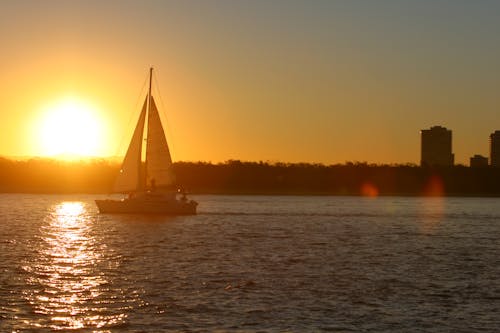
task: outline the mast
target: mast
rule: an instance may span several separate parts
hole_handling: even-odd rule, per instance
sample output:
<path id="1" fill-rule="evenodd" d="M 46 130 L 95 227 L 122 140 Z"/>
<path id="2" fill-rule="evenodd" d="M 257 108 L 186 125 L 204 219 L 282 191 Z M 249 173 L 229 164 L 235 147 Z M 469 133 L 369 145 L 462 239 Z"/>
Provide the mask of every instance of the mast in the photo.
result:
<path id="1" fill-rule="evenodd" d="M 152 92 L 152 81 L 153 67 L 150 67 L 149 74 L 149 84 L 147 100 L 147 110 L 148 124 L 149 122 L 149 116 L 151 107 L 152 95 L 151 90 Z M 146 152 L 145 164 L 144 175 L 144 180 L 145 188 L 146 190 L 148 186 L 147 182 L 148 176 L 147 169 L 148 171 L 147 151 Z M 149 134 L 149 127 L 148 125 L 148 130 L 146 136 L 146 142 L 147 142 Z"/>
<path id="2" fill-rule="evenodd" d="M 151 97 L 152 81 L 152 75 L 153 69 L 151 66 L 150 68 L 149 83 L 148 98 L 150 102 Z M 149 108 L 148 106 L 148 110 L 149 112 Z"/>

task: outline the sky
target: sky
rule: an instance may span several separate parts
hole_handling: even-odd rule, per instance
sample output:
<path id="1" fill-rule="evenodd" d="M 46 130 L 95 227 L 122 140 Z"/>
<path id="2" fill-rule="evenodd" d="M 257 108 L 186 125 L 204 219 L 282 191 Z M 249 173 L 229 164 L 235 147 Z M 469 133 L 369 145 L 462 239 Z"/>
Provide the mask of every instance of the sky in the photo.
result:
<path id="1" fill-rule="evenodd" d="M 222 162 L 231 159 L 250 161 L 336 163 L 355 161 L 374 163 L 420 163 L 420 130 L 441 124 L 453 131 L 453 150 L 456 162 L 466 164 L 473 154 L 488 155 L 488 136 L 500 127 L 500 2 L 455 0 L 299 1 L 188 0 L 56 1 L 5 0 L 0 3 L 0 156 L 43 156 L 62 152 L 62 141 L 68 151 L 97 156 L 123 155 L 140 111 L 149 67 L 155 67 L 154 93 L 159 106 L 174 160 Z"/>

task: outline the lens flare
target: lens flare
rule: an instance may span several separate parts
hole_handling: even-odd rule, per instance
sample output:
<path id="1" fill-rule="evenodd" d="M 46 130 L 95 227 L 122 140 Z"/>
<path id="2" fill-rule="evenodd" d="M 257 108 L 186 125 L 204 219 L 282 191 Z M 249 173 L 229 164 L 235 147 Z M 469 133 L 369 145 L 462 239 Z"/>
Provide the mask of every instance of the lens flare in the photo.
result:
<path id="1" fill-rule="evenodd" d="M 379 193 L 379 190 L 377 186 L 370 182 L 365 182 L 361 187 L 360 192 L 362 196 L 367 197 L 373 198 L 378 197 Z"/>
<path id="2" fill-rule="evenodd" d="M 424 190 L 424 195 L 427 196 L 440 197 L 444 195 L 445 191 L 444 185 L 443 181 L 441 177 L 436 175 L 432 175 L 426 183 Z"/>

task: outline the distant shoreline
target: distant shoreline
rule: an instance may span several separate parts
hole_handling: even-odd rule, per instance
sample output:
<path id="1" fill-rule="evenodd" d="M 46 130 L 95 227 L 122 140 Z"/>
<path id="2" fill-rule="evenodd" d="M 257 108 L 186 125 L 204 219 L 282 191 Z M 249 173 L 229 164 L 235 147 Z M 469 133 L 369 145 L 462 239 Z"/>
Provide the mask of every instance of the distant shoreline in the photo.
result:
<path id="1" fill-rule="evenodd" d="M 310 196 L 364 196 L 368 197 L 385 196 L 400 196 L 409 197 L 432 196 L 461 197 L 500 197 L 500 168 L 471 168 L 463 166 L 436 168 L 426 168 L 413 165 L 371 165 L 364 163 L 352 163 L 333 165 L 298 163 L 285 163 L 245 162 L 232 160 L 224 163 L 215 164 L 203 162 L 178 162 L 173 165 L 178 185 L 193 194 L 242 195 L 287 195 Z M 0 157 L 0 193 L 59 194 L 108 194 L 112 192 L 113 183 L 120 167 L 118 163 L 105 160 L 97 160 L 70 162 L 46 159 L 37 159 L 16 161 Z"/>
<path id="2" fill-rule="evenodd" d="M 321 193 L 312 192 L 308 193 L 300 193 L 260 192 L 187 192 L 188 195 L 196 195 L 207 196 L 211 195 L 226 196 L 267 196 L 271 197 L 275 196 L 304 197 L 353 197 L 376 198 L 382 197 L 383 198 L 399 197 L 406 198 L 436 198 L 440 197 L 447 198 L 500 198 L 500 194 L 446 194 L 440 195 L 408 194 L 399 193 L 393 194 L 380 194 L 372 197 L 356 193 L 349 194 Z M 107 196 L 116 195 L 120 195 L 120 193 L 88 192 L 20 192 L 12 191 L 10 192 L 0 192 L 0 195 L 18 194 L 21 195 L 55 195 L 53 196 L 62 195 L 94 195 L 98 196 L 109 195 Z"/>

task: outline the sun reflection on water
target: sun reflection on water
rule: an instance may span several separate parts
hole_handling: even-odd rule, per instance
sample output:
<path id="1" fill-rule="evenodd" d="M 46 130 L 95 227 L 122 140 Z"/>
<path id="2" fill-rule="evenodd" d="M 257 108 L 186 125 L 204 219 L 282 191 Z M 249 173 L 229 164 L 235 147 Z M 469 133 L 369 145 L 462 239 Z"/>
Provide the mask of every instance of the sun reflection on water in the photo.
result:
<path id="1" fill-rule="evenodd" d="M 103 246 L 98 240 L 95 232 L 92 228 L 92 217 L 82 202 L 63 202 L 53 207 L 41 231 L 41 245 L 39 251 L 39 261 L 24 269 L 31 272 L 29 284 L 34 287 L 27 297 L 35 312 L 40 315 L 40 321 L 51 321 L 47 325 L 56 330 L 78 329 L 87 327 L 100 328 L 110 324 L 114 325 L 121 322 L 125 319 L 125 314 L 109 315 L 109 310 L 101 305 L 107 302 L 99 298 L 105 290 L 105 286 L 108 282 L 106 276 L 96 266 L 103 261 Z"/>

